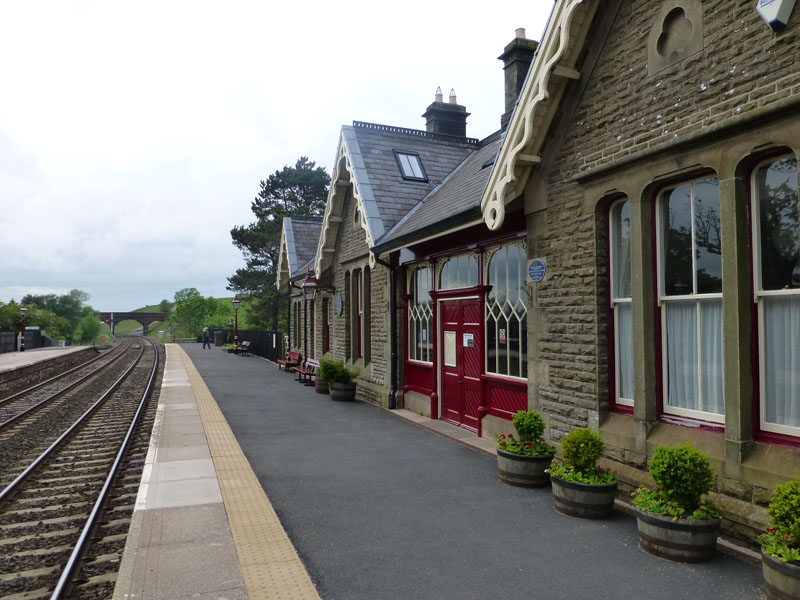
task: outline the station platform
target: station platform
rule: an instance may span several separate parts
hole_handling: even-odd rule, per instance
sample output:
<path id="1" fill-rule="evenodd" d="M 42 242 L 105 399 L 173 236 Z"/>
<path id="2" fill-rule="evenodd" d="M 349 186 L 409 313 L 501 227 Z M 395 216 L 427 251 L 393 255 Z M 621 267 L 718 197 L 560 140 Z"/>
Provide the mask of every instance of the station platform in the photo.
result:
<path id="1" fill-rule="evenodd" d="M 27 349 L 23 352 L 8 352 L 0 353 L 0 372 L 21 368 L 60 356 L 64 356 L 87 348 L 87 346 L 71 346 L 67 347 L 56 347 Z"/>
<path id="2" fill-rule="evenodd" d="M 239 357 L 195 344 L 169 345 L 154 435 L 113 599 L 231 599 L 315 598 L 351 600 L 413 599 L 458 600 L 508 596 L 598 600 L 637 597 L 672 599 L 704 597 L 763 598 L 759 567 L 722 552 L 708 564 L 689 565 L 660 560 L 637 549 L 635 520 L 622 509 L 603 522 L 574 519 L 553 511 L 549 489 L 531 490 L 504 485 L 497 480 L 494 444 L 462 429 L 403 410 L 389 411 L 364 403 L 339 403 L 296 382 L 295 376 L 258 357 Z"/>
<path id="3" fill-rule="evenodd" d="M 138 496 L 114 594 L 114 599 L 178 600 L 184 598 L 240 600 L 319 599 L 318 595 L 268 499 L 205 383 L 184 351 L 177 345 L 168 343 L 158 410 Z"/>

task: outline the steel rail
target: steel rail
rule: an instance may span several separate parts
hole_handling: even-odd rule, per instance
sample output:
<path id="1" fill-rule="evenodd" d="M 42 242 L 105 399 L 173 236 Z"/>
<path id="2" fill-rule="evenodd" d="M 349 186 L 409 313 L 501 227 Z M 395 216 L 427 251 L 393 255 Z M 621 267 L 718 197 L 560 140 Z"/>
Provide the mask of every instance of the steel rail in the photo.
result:
<path id="1" fill-rule="evenodd" d="M 159 354 L 157 345 L 148 341 L 152 346 L 155 354 L 153 366 L 147 386 L 143 394 L 138 407 L 108 475 L 78 540 L 63 571 L 54 591 L 49 600 L 59 600 L 66 589 L 85 547 L 90 534 L 94 529 L 102 508 L 119 468 L 141 414 L 144 410 L 147 400 L 151 394 L 153 384 L 158 367 Z"/>
<path id="2" fill-rule="evenodd" d="M 101 353 L 96 357 L 72 368 L 64 372 L 54 376 L 44 381 L 34 385 L 26 389 L 20 391 L 0 400 L 0 406 L 12 401 L 20 396 L 31 392 L 41 387 L 51 383 L 91 364 L 105 357 L 107 353 Z M 124 353 L 131 345 L 129 341 L 127 348 L 126 347 L 121 350 L 120 354 Z"/>
<path id="3" fill-rule="evenodd" d="M 20 413 L 0 423 L 0 431 L 11 425 L 25 416 L 66 393 L 85 381 L 105 368 L 110 366 L 120 359 L 129 348 L 130 350 L 130 344 L 108 362 L 98 367 L 83 377 L 70 384 L 64 388 L 49 396 Z"/>
<path id="4" fill-rule="evenodd" d="M 0 493 L 0 503 L 17 488 L 19 484 L 55 450 L 72 432 L 94 413 L 97 408 L 119 387 L 137 365 L 144 352 L 144 346 L 142 346 L 138 355 L 133 363 L 107 391 L 91 406 L 57 439 L 15 479 L 4 489 Z"/>

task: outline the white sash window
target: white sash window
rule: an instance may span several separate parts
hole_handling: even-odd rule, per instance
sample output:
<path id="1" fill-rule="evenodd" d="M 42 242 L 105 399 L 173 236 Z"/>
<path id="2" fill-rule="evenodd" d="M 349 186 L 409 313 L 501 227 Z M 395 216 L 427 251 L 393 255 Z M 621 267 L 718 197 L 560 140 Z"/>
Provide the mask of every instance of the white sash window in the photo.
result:
<path id="1" fill-rule="evenodd" d="M 618 405 L 633 406 L 633 334 L 631 288 L 630 208 L 630 202 L 626 199 L 615 202 L 611 207 L 609 220 L 610 254 L 611 306 L 613 313 L 614 352 L 615 374 L 615 400 Z"/>
<path id="2" fill-rule="evenodd" d="M 755 297 L 758 307 L 760 391 L 760 422 L 762 430 L 796 436 L 800 436 L 800 209 L 798 205 L 798 185 L 797 162 L 794 157 L 783 157 L 760 165 L 754 173 L 752 185 L 753 244 Z"/>
<path id="3" fill-rule="evenodd" d="M 663 192 L 659 198 L 657 214 L 659 295 L 661 310 L 662 351 L 664 382 L 664 412 L 687 417 L 719 422 L 724 422 L 722 308 L 722 277 L 719 180 L 713 177 L 681 185 Z"/>

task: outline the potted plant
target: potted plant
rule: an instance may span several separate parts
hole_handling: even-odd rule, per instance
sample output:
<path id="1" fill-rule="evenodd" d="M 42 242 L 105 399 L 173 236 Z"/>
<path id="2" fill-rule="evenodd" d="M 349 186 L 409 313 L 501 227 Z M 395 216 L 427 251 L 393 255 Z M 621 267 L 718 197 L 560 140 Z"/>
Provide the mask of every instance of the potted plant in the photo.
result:
<path id="1" fill-rule="evenodd" d="M 355 393 L 356 385 L 352 380 L 358 373 L 348 370 L 342 361 L 324 360 L 320 362 L 320 366 L 317 371 L 320 377 L 328 383 L 330 388 L 330 395 L 332 399 L 340 401 L 351 401 L 355 399 Z"/>
<path id="2" fill-rule="evenodd" d="M 554 508 L 560 512 L 573 516 L 584 518 L 607 518 L 612 512 L 617 492 L 616 476 L 613 472 L 599 468 L 596 463 L 602 455 L 605 445 L 599 433 L 588 428 L 573 430 L 563 439 L 561 447 L 562 459 L 554 459 L 549 470 Z"/>
<path id="3" fill-rule="evenodd" d="M 768 509 L 772 527 L 757 539 L 762 544 L 762 572 L 768 599 L 800 598 L 800 478 L 791 481 L 776 487 Z"/>
<path id="4" fill-rule="evenodd" d="M 512 423 L 518 436 L 497 434 L 497 455 L 499 479 L 508 484 L 524 487 L 541 487 L 547 485 L 549 478 L 547 469 L 555 452 L 555 448 L 544 441 L 543 436 L 545 428 L 545 424 L 540 414 L 534 410 L 526 411 L 520 411 L 512 418 Z"/>
<path id="5" fill-rule="evenodd" d="M 709 464 L 707 456 L 687 443 L 682 446 L 657 447 L 649 466 L 649 473 L 659 487 L 656 491 L 640 488 L 635 492 L 633 502 L 637 509 L 637 522 L 640 547 L 647 552 L 667 559 L 684 562 L 704 562 L 714 557 L 721 522 L 719 508 L 709 500 L 702 501 L 702 496 L 710 491 L 713 481 L 713 469 Z"/>

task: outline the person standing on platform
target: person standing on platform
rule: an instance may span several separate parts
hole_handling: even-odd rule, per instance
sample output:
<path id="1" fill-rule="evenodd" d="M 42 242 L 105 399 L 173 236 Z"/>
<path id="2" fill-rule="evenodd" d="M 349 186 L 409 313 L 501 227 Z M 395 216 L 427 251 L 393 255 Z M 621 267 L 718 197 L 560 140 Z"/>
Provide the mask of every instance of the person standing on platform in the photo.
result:
<path id="1" fill-rule="evenodd" d="M 203 349 L 205 349 L 207 345 L 209 349 L 211 348 L 210 337 L 209 330 L 208 332 L 208 327 L 204 327 L 202 333 Z"/>

